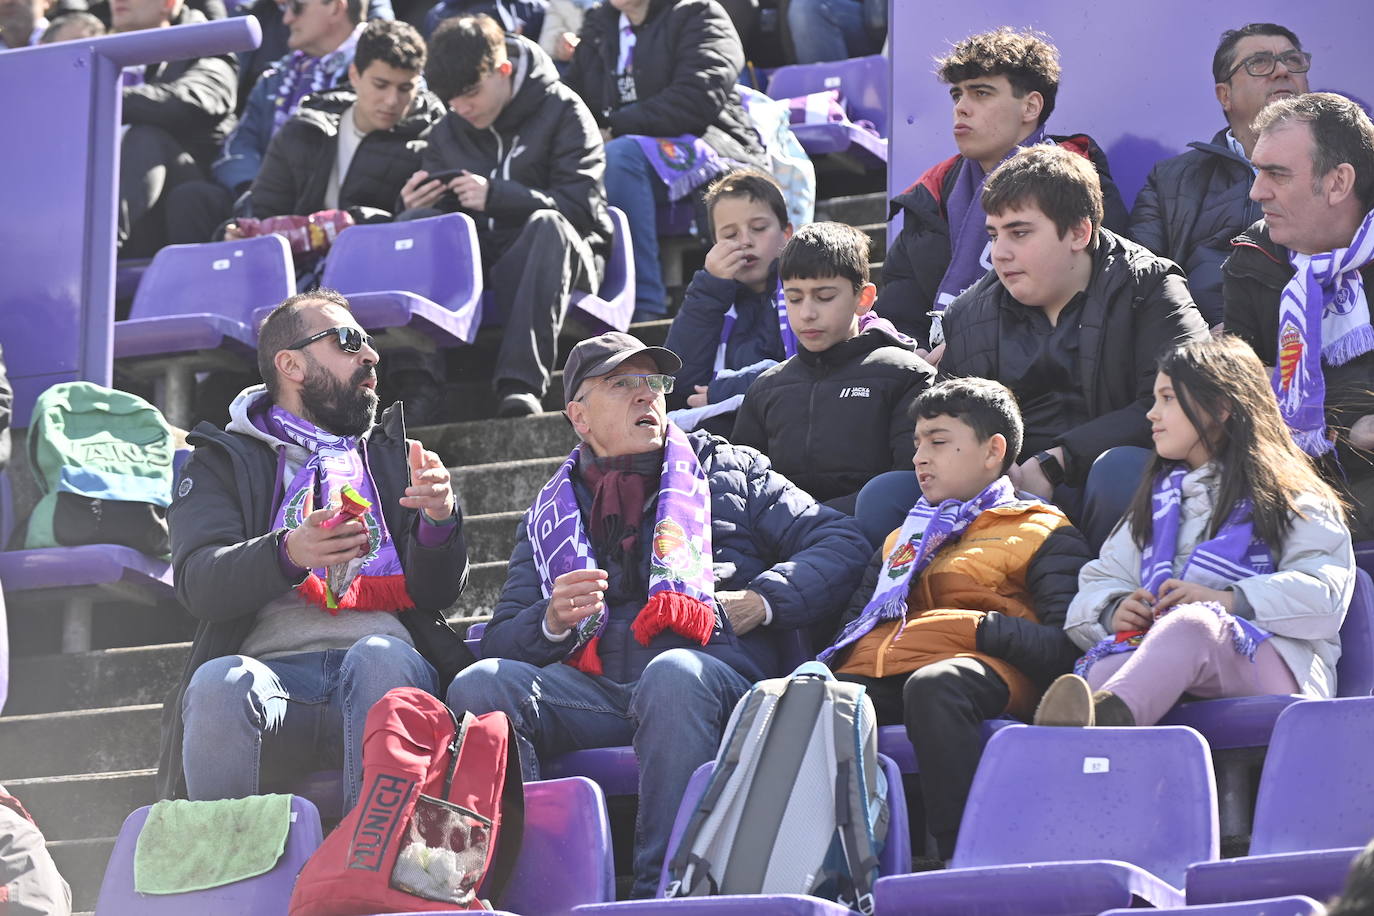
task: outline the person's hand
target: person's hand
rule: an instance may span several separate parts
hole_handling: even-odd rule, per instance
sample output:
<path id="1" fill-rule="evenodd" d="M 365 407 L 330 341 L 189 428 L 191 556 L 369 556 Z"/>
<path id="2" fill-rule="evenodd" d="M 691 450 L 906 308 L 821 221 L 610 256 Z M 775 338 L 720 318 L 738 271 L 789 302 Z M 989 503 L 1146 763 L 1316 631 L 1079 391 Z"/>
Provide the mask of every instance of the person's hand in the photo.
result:
<path id="1" fill-rule="evenodd" d="M 461 206 L 468 210 L 476 212 L 484 212 L 487 204 L 489 182 L 486 177 L 468 172 L 464 172 L 450 181 L 447 187 L 456 195 Z"/>
<path id="2" fill-rule="evenodd" d="M 554 581 L 545 614 L 546 626 L 551 634 L 560 635 L 568 631 L 579 622 L 604 608 L 604 594 L 608 586 L 608 574 L 602 569 L 572 570 L 557 577 Z"/>
<path id="3" fill-rule="evenodd" d="M 409 451 L 408 459 L 411 485 L 405 488 L 405 494 L 399 501 L 404 508 L 422 510 L 429 519 L 437 523 L 445 522 L 453 516 L 455 503 L 450 474 L 437 454 L 422 447 L 420 442 L 407 439 Z"/>
<path id="4" fill-rule="evenodd" d="M 946 342 L 942 342 L 922 357 L 933 367 L 938 367 L 946 348 Z"/>
<path id="5" fill-rule="evenodd" d="M 323 523 L 338 514 L 337 505 L 313 510 L 313 492 L 308 490 L 302 509 L 303 520 L 301 524 L 287 533 L 284 543 L 288 559 L 297 566 L 307 569 L 327 568 L 366 555 L 369 549 L 369 537 L 365 524 L 355 517 L 330 528 L 324 528 Z"/>
<path id="6" fill-rule="evenodd" d="M 688 396 L 686 402 L 689 407 L 696 408 L 705 406 L 709 401 L 709 387 L 701 385 L 694 385 L 694 393 Z"/>
<path id="7" fill-rule="evenodd" d="M 1014 467 L 1018 474 L 1013 476 L 1013 483 L 1018 489 L 1026 491 L 1046 500 L 1051 498 L 1053 491 L 1053 486 L 1043 472 L 1038 461 L 1033 457 Z"/>
<path id="8" fill-rule="evenodd" d="M 231 222 L 226 225 L 224 232 L 224 239 L 227 241 L 241 240 L 247 237 L 239 227 L 236 222 Z"/>
<path id="9" fill-rule="evenodd" d="M 1357 448 L 1368 450 L 1374 450 L 1374 415 L 1363 415 L 1351 425 L 1349 437 L 1350 443 Z"/>
<path id="10" fill-rule="evenodd" d="M 753 590 L 718 592 L 715 597 L 728 618 L 736 635 L 744 635 L 764 622 L 766 611 L 766 607 L 762 597 Z"/>
<path id="11" fill-rule="evenodd" d="M 579 42 L 578 36 L 574 33 L 565 31 L 559 35 L 555 43 L 554 56 L 555 60 L 565 62 L 571 59 Z"/>
<path id="12" fill-rule="evenodd" d="M 417 171 L 406 181 L 401 190 L 401 196 L 404 208 L 408 210 L 430 206 L 438 200 L 447 190 L 442 182 L 436 180 L 432 181 L 428 180 L 428 172 L 422 169 Z"/>
<path id="13" fill-rule="evenodd" d="M 743 243 L 733 239 L 722 239 L 714 244 L 706 254 L 704 266 L 710 275 L 722 280 L 733 280 L 743 265 L 746 256 Z"/>
<path id="14" fill-rule="evenodd" d="M 1183 604 L 1212 601 L 1221 605 L 1226 612 L 1231 612 L 1234 602 L 1234 591 L 1211 589 L 1196 583 L 1170 578 L 1165 581 L 1160 587 L 1158 599 L 1154 606 L 1154 617 L 1159 619 L 1175 607 Z"/>
<path id="15" fill-rule="evenodd" d="M 1154 621 L 1153 607 L 1155 602 L 1154 596 L 1146 589 L 1138 588 L 1119 603 L 1111 621 L 1111 628 L 1114 633 L 1148 630 Z"/>

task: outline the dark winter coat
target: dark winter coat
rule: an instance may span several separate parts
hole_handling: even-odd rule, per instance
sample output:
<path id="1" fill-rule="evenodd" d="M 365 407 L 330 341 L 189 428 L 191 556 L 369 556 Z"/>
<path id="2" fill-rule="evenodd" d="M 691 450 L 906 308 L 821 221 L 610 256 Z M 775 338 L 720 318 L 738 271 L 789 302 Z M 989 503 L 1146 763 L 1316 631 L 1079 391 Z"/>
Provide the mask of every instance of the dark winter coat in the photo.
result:
<path id="1" fill-rule="evenodd" d="M 753 447 L 769 455 L 775 468 L 816 499 L 852 515 L 858 490 L 877 474 L 912 467 L 914 421 L 908 414 L 912 402 L 934 380 L 935 370 L 913 352 L 914 347 L 875 327 L 818 353 L 800 347 L 795 356 L 762 374 L 751 386 L 737 414 L 731 441 Z"/>
<path id="2" fill-rule="evenodd" d="M 963 155 L 956 155 L 928 169 L 915 184 L 892 200 L 889 217 L 903 213 L 903 226 L 895 241 L 890 245 L 884 261 L 881 290 L 874 308 L 904 333 L 916 339 L 920 347 L 929 348 L 931 318 L 940 284 L 949 266 L 951 255 L 949 220 L 946 204 L 964 161 Z M 1104 208 L 1103 227 L 1116 232 L 1124 232 L 1128 222 L 1127 210 L 1110 173 L 1106 155 L 1089 136 L 1079 134 L 1068 136 L 1049 136 L 1054 142 L 1089 159 L 1096 168 L 1102 185 Z"/>
<path id="3" fill-rule="evenodd" d="M 203 662 L 237 652 L 254 625 L 260 610 L 295 587 L 282 571 L 273 514 L 279 456 L 259 440 L 202 423 L 187 438 L 195 450 L 180 475 L 179 494 L 169 509 L 173 572 L 179 601 L 199 622 L 187 663 L 176 691 L 164 705 L 157 789 L 160 798 L 184 794 L 181 703 L 192 675 Z M 418 510 L 402 508 L 398 501 L 410 479 L 405 432 L 400 411 L 393 407 L 384 413 L 366 441 L 367 460 L 406 578 L 406 587 L 416 606 L 397 615 L 408 631 L 417 651 L 437 669 L 441 688 L 473 658 L 444 616 L 466 585 L 469 565 L 461 518 L 452 537 L 440 547 L 425 547 L 417 540 Z"/>
<path id="4" fill-rule="evenodd" d="M 772 606 L 772 623 L 737 637 L 725 613 L 717 607 L 717 624 L 706 647 L 667 630 L 643 647 L 630 633 L 630 625 L 648 598 L 642 590 L 624 589 L 624 572 L 611 568 L 607 599 L 609 618 L 598 645 L 605 676 L 618 683 L 634 682 L 651 659 L 672 648 L 696 648 L 725 662 L 750 680 L 780 675 L 779 631 L 807 628 L 820 622 L 828 629 L 857 584 L 871 548 L 853 521 L 816 503 L 771 468 L 765 456 L 698 431 L 688 436 L 707 476 L 711 494 L 711 531 L 716 591 L 754 589 Z M 482 657 L 510 658 L 542 666 L 561 662 L 575 646 L 573 640 L 549 641 L 542 632 L 548 601 L 543 596 L 524 519 L 520 521 L 503 591 L 482 640 Z M 652 537 L 640 537 L 638 582 L 647 582 Z M 582 485 L 575 487 L 585 520 L 591 504 L 590 492 Z M 646 515 L 656 512 L 656 499 L 645 509 Z"/>
<path id="5" fill-rule="evenodd" d="M 1151 448 L 1150 425 L 1145 415 L 1152 403 L 1157 358 L 1176 344 L 1205 337 L 1209 330 L 1191 299 L 1183 273 L 1177 265 L 1105 229 L 1098 229 L 1093 271 L 1079 318 L 1078 373 L 1089 421 L 1056 437 L 1053 444 L 1064 446 L 1068 457 L 1067 484 L 1081 487 L 1091 463 L 1107 449 L 1124 444 Z M 999 341 L 1014 320 L 1007 310 L 1021 307 L 1006 290 L 995 272 L 991 272 L 948 306 L 943 317 L 947 346 L 939 368 L 943 376 L 999 379 Z"/>
<path id="6" fill-rule="evenodd" d="M 337 155 L 341 116 L 357 100 L 354 91 L 342 89 L 305 97 L 297 111 L 273 138 L 262 167 L 253 183 L 247 215 L 259 218 L 282 215 L 306 215 L 324 209 L 328 183 Z M 429 92 L 419 92 L 402 120 L 390 131 L 372 131 L 359 144 L 339 191 L 339 208 L 349 210 L 358 222 L 388 217 L 404 183 L 418 169 L 429 132 L 447 113 L 443 104 Z"/>
<path id="7" fill-rule="evenodd" d="M 122 89 L 122 123 L 126 125 L 147 125 L 161 128 L 171 134 L 204 169 L 208 169 L 234 125 L 238 83 L 236 58 L 233 53 L 151 64 L 146 68 L 143 84 Z M 202 13 L 184 5 L 172 25 L 202 23 L 208 21 Z"/>
<path id="8" fill-rule="evenodd" d="M 1224 128 L 1209 143 L 1191 142 L 1189 152 L 1157 162 L 1137 198 L 1131 216 L 1129 237 L 1155 253 L 1178 263 L 1188 275 L 1190 291 L 1209 326 L 1222 321 L 1222 265 L 1231 252 L 1230 241 L 1261 217 L 1259 205 L 1248 197 L 1255 176 L 1249 162 L 1229 148 Z"/>
<path id="9" fill-rule="evenodd" d="M 631 134 L 658 137 L 674 137 L 686 134 L 703 138 L 719 155 L 746 164 L 765 166 L 764 152 L 734 87 L 746 60 L 740 39 L 726 11 L 714 0 L 651 0 L 645 21 L 635 29 L 636 39 L 632 68 L 638 101 L 621 106 L 616 79 L 619 48 L 619 12 L 608 2 L 588 10 L 566 80 L 585 100 L 601 126 L 608 127 L 614 137 Z"/>
<path id="10" fill-rule="evenodd" d="M 490 179 L 485 211 L 468 213 L 476 222 L 485 261 L 490 263 L 516 239 L 535 210 L 556 209 L 599 251 L 603 251 L 613 232 L 604 192 L 605 151 L 594 120 L 583 101 L 559 80 L 552 61 L 535 42 L 513 35 L 507 37 L 507 51 L 512 64 L 513 96 L 491 127 L 479 130 L 455 113 L 449 113 L 431 132 L 428 146 L 422 156 L 422 167 L 428 172 L 462 168 Z M 445 213 L 460 210 L 455 194 L 449 193 L 431 206 Z"/>

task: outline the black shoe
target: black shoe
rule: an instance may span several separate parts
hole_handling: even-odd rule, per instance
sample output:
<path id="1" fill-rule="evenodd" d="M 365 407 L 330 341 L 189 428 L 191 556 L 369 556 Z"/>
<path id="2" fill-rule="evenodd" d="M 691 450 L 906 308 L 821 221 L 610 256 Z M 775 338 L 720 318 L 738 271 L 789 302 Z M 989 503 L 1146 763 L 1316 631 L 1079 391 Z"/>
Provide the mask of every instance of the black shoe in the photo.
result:
<path id="1" fill-rule="evenodd" d="M 543 412 L 542 406 L 539 399 L 533 394 L 524 392 L 507 393 L 500 401 L 497 411 L 498 418 L 515 418 L 538 414 Z"/>

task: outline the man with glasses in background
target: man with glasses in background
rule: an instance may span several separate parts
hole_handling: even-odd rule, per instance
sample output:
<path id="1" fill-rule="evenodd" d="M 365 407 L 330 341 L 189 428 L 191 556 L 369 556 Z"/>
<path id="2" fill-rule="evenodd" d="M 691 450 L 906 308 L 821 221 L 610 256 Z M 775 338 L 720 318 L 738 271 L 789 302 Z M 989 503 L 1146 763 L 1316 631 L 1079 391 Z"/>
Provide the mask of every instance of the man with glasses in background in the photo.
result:
<path id="1" fill-rule="evenodd" d="M 682 364 L 672 350 L 646 346 L 628 334 L 612 332 L 578 343 L 565 362 L 566 414 L 582 441 L 537 496 L 518 529 L 507 580 L 482 640 L 483 660 L 464 670 L 446 691 L 449 706 L 478 714 L 499 709 L 512 716 L 527 780 L 538 779 L 541 759 L 575 749 L 633 744 L 639 763 L 639 798 L 632 897 L 653 897 L 677 807 L 693 770 L 714 755 L 730 712 L 753 680 L 782 674 L 781 633 L 834 624 L 836 615 L 856 586 L 871 548 L 851 519 L 821 505 L 775 472 L 762 454 L 701 432 L 686 434 L 668 420 L 665 399 Z"/>
<path id="2" fill-rule="evenodd" d="M 226 430 L 202 422 L 187 440 L 196 449 L 180 476 L 168 517 L 178 598 L 199 623 L 177 695 L 164 706 L 158 785 L 160 796 L 210 800 L 292 790 L 299 778 L 315 770 L 344 770 L 344 813 L 357 801 L 362 774 L 362 742 L 368 709 L 390 689 L 409 685 L 437 693 L 473 657 L 445 621 L 445 613 L 462 592 L 469 571 L 461 517 L 448 472 L 438 457 L 405 436 L 400 411 L 392 407 L 377 418 L 376 351 L 340 294 L 324 289 L 288 298 L 267 317 L 259 334 L 258 361 L 264 384 L 247 389 L 234 401 Z"/>
<path id="3" fill-rule="evenodd" d="M 1190 151 L 1156 163 L 1136 200 L 1128 236 L 1157 254 L 1175 261 L 1187 272 L 1193 297 L 1208 324 L 1216 327 L 1222 320 L 1222 264 L 1230 254 L 1230 241 L 1262 216 L 1258 204 L 1247 196 L 1256 174 L 1250 160 L 1258 136 L 1252 125 L 1262 108 L 1276 100 L 1309 92 L 1308 75 L 1312 54 L 1303 51 L 1298 37 L 1284 26 L 1271 23 L 1253 23 L 1224 33 L 1212 59 L 1215 93 L 1229 124 L 1209 141 L 1189 143 Z"/>

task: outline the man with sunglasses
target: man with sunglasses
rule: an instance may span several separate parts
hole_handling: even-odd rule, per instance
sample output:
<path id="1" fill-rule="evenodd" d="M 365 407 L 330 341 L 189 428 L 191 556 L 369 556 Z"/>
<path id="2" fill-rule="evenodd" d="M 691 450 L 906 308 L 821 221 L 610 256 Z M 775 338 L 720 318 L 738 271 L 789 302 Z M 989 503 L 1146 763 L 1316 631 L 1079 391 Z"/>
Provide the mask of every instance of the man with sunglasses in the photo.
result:
<path id="1" fill-rule="evenodd" d="M 1298 37 L 1286 27 L 1272 23 L 1253 23 L 1223 33 L 1212 63 L 1216 95 L 1229 124 L 1208 142 L 1192 142 L 1188 152 L 1156 163 L 1137 198 L 1128 235 L 1153 252 L 1176 262 L 1187 272 L 1192 296 L 1210 326 L 1222 320 L 1222 265 L 1229 253 L 1231 240 L 1260 217 L 1259 206 L 1247 196 L 1255 175 L 1251 159 L 1257 136 L 1252 124 L 1261 110 L 1275 100 L 1307 93 L 1311 54 L 1303 51 Z"/>
<path id="2" fill-rule="evenodd" d="M 513 717 L 527 779 L 538 779 L 541 758 L 573 749 L 633 744 L 640 765 L 633 897 L 653 897 L 677 807 L 693 769 L 713 756 L 732 708 L 753 680 L 782 674 L 781 634 L 830 624 L 856 586 L 870 548 L 853 522 L 814 500 L 771 469 L 765 456 L 702 432 L 684 433 L 667 419 L 665 398 L 682 363 L 671 350 L 645 346 L 629 334 L 612 332 L 578 343 L 565 363 L 566 415 L 583 441 L 540 493 L 519 526 L 506 583 L 482 641 L 483 660 L 463 671 L 447 690 L 449 706 L 478 713 L 499 709 Z"/>
<path id="3" fill-rule="evenodd" d="M 224 431 L 204 422 L 187 439 L 196 449 L 182 472 L 168 516 L 178 597 L 200 624 L 175 698 L 165 706 L 157 791 L 163 796 L 208 800 L 291 790 L 301 777 L 315 770 L 344 770 L 344 812 L 361 794 L 363 730 L 370 706 L 393 687 L 414 686 L 436 693 L 473 657 L 445 621 L 445 612 L 462 592 L 469 571 L 461 515 L 447 470 L 437 456 L 406 437 L 398 406 L 377 417 L 376 350 L 338 292 L 319 290 L 288 298 L 266 319 L 259 334 L 258 363 L 265 384 L 244 390 L 231 407 L 231 421 Z"/>

